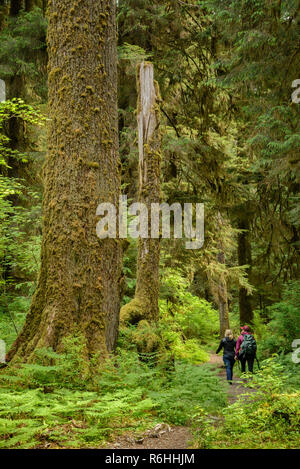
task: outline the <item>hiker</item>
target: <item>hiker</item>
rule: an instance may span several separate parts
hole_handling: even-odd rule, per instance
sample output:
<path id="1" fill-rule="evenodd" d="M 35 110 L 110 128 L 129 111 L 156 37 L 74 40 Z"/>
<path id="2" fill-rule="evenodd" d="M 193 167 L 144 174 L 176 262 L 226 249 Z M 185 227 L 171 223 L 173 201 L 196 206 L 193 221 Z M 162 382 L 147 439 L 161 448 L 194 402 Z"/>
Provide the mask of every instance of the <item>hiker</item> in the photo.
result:
<path id="1" fill-rule="evenodd" d="M 255 339 L 251 331 L 250 327 L 246 325 L 246 326 L 241 327 L 241 334 L 238 338 L 236 345 L 235 360 L 239 359 L 241 364 L 241 370 L 244 374 L 246 370 L 246 364 L 247 362 L 249 372 L 253 373 L 254 359 L 255 361 L 257 347 Z"/>
<path id="2" fill-rule="evenodd" d="M 219 346 L 216 352 L 217 355 L 223 347 L 223 359 L 226 369 L 227 381 L 228 379 L 229 384 L 232 384 L 233 374 L 233 367 L 235 363 L 235 356 L 236 340 L 234 339 L 232 331 L 229 329 L 225 331 L 225 336 L 221 341 Z"/>

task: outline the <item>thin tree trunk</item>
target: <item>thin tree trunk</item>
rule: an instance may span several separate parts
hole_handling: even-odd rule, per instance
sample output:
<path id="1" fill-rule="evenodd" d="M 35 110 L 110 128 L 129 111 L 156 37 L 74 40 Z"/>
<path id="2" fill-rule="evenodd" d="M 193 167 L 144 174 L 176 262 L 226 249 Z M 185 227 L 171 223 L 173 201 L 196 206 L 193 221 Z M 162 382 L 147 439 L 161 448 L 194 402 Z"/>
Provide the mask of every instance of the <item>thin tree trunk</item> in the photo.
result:
<path id="1" fill-rule="evenodd" d="M 24 7 L 24 0 L 11 0 L 10 3 L 10 13 L 9 11 L 10 16 L 17 16 L 22 8 Z"/>
<path id="2" fill-rule="evenodd" d="M 243 230 L 238 236 L 238 260 L 240 266 L 248 265 L 247 272 L 249 278 L 251 274 L 251 266 L 252 262 L 251 249 L 251 245 L 249 239 L 249 220 L 245 218 L 239 221 L 238 229 Z M 253 311 L 250 297 L 247 291 L 244 287 L 240 287 L 239 292 L 239 303 L 240 321 L 241 325 L 251 324 L 253 320 Z"/>
<path id="3" fill-rule="evenodd" d="M 224 273 L 221 273 L 218 280 L 217 291 L 217 297 L 219 309 L 220 331 L 220 337 L 224 337 L 226 329 L 230 328 L 229 320 L 228 299 L 227 282 Z M 219 246 L 219 251 L 217 259 L 219 263 L 225 266 L 226 262 L 224 247 L 222 241 L 220 241 Z M 223 219 L 220 213 L 218 213 L 218 222 L 221 230 L 223 223 Z"/>
<path id="4" fill-rule="evenodd" d="M 160 199 L 160 144 L 159 121 L 158 100 L 160 99 L 158 85 L 154 80 L 153 64 L 143 62 L 138 69 L 138 113 L 137 117 L 138 123 L 139 151 L 139 202 L 145 204 L 148 210 L 148 221 L 149 227 L 148 234 L 148 238 L 139 237 L 138 248 L 137 273 L 137 279 L 135 297 L 131 302 L 123 307 L 121 311 L 121 318 L 125 321 L 136 323 L 143 319 L 150 321 L 158 321 L 159 275 L 160 243 L 159 239 L 154 239 L 150 237 L 151 215 L 151 203 L 159 203 Z"/>
<path id="5" fill-rule="evenodd" d="M 24 328 L 9 352 L 8 359 L 19 357 L 29 359 L 36 348 L 51 346 L 56 350 L 61 350 L 64 337 L 69 334 L 80 332 L 85 338 L 89 353 L 98 352 L 103 355 L 114 349 L 117 337 L 120 299 L 121 259 L 121 248 L 119 240 L 110 239 L 100 240 L 96 234 L 96 209 L 100 202 L 111 202 L 117 207 L 120 187 L 117 110 L 117 71 L 115 0 L 83 0 L 79 2 L 67 0 L 50 0 L 49 7 L 48 49 L 49 53 L 49 102 L 51 123 L 49 133 L 49 148 L 44 172 L 43 229 L 43 240 L 41 258 L 41 268 L 37 289 Z"/>
<path id="6" fill-rule="evenodd" d="M 29 12 L 31 10 L 35 7 L 33 6 L 40 6 L 40 2 L 36 0 L 25 0 L 25 11 Z"/>
<path id="7" fill-rule="evenodd" d="M 226 329 L 230 328 L 229 322 L 228 299 L 227 284 L 223 274 L 221 274 L 219 279 L 217 295 L 218 295 L 219 316 L 220 324 L 220 337 L 224 337 Z M 218 262 L 225 265 L 225 254 L 222 250 L 218 255 Z"/>
<path id="8" fill-rule="evenodd" d="M 5 25 L 6 19 L 9 13 L 9 5 L 6 3 L 1 2 L 0 5 L 0 32 L 1 32 Z"/>

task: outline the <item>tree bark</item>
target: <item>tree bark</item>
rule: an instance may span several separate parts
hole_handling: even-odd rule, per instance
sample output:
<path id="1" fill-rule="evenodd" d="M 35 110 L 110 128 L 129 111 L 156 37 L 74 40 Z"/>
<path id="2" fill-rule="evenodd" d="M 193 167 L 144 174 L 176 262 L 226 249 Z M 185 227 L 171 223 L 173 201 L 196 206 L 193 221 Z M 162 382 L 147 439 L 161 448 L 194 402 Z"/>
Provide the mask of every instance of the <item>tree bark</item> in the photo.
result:
<path id="1" fill-rule="evenodd" d="M 139 149 L 139 202 L 145 204 L 148 210 L 148 238 L 139 237 L 138 246 L 137 275 L 135 298 L 121 309 L 121 320 L 137 324 L 140 320 L 157 321 L 159 312 L 158 304 L 159 292 L 159 274 L 160 240 L 151 238 L 151 204 L 160 202 L 160 142 L 158 102 L 160 98 L 158 85 L 154 80 L 153 64 L 143 62 L 138 68 L 138 110 L 137 114 Z"/>
<path id="2" fill-rule="evenodd" d="M 220 338 L 224 337 L 226 329 L 230 328 L 229 322 L 228 299 L 227 284 L 223 274 L 221 274 L 218 284 L 218 289 L 217 293 L 218 297 L 219 312 L 220 328 Z M 225 265 L 225 253 L 221 250 L 218 255 L 218 262 Z"/>
<path id="3" fill-rule="evenodd" d="M 10 16 L 17 16 L 20 12 L 20 11 L 24 6 L 24 0 L 11 0 L 10 3 L 10 13 L 9 11 Z"/>
<path id="4" fill-rule="evenodd" d="M 8 354 L 8 360 L 17 357 L 29 359 L 36 348 L 51 346 L 55 351 L 63 348 L 62 341 L 66 335 L 79 332 L 84 335 L 89 353 L 99 352 L 103 356 L 114 349 L 117 337 L 119 315 L 122 254 L 119 240 L 110 239 L 100 240 L 96 234 L 96 210 L 99 203 L 108 202 L 118 205 L 120 187 L 117 110 L 117 70 L 115 0 L 83 0 L 79 2 L 67 0 L 50 0 L 49 7 L 48 48 L 49 52 L 49 93 L 50 123 L 48 153 L 44 170 L 43 237 L 39 282 L 24 327 Z"/>
<path id="5" fill-rule="evenodd" d="M 220 338 L 224 337 L 226 329 L 230 328 L 229 320 L 228 297 L 227 284 L 226 279 L 224 273 L 220 273 L 217 288 L 217 296 L 219 309 L 220 331 Z M 222 241 L 220 241 L 219 246 L 219 252 L 217 256 L 217 261 L 225 266 L 226 262 L 224 247 Z M 218 213 L 218 221 L 220 230 L 223 224 L 223 219 L 220 213 Z"/>
<path id="6" fill-rule="evenodd" d="M 39 1 L 33 0 L 25 0 L 25 11 L 29 12 L 31 10 L 35 7 L 33 6 L 41 6 Z"/>
<path id="7" fill-rule="evenodd" d="M 3 5 L 3 1 L 0 5 L 0 32 L 1 32 L 5 25 L 6 19 L 9 13 L 9 4 L 5 2 Z"/>
<path id="8" fill-rule="evenodd" d="M 33 9 L 33 7 L 37 6 L 42 8 L 43 6 L 43 1 L 41 0 L 11 0 L 10 3 L 10 16 L 16 16 L 20 13 L 21 9 L 23 9 L 27 12 L 28 12 Z"/>
<path id="9" fill-rule="evenodd" d="M 249 221 L 246 217 L 239 220 L 238 228 L 243 231 L 239 233 L 238 238 L 238 261 L 240 266 L 248 265 L 249 266 L 246 271 L 248 275 L 248 279 L 251 274 L 251 266 L 252 262 L 251 249 L 251 245 L 249 239 Z M 253 320 L 253 311 L 250 297 L 244 287 L 240 287 L 239 292 L 239 303 L 240 321 L 241 325 L 251 324 Z"/>

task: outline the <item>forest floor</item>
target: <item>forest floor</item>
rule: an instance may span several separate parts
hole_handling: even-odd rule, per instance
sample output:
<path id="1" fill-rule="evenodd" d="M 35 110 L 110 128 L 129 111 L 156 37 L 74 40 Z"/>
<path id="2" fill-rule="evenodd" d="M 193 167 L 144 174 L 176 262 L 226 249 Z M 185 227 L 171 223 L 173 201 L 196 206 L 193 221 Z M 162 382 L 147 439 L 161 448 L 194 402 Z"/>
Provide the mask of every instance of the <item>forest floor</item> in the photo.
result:
<path id="1" fill-rule="evenodd" d="M 166 425 L 162 425 L 160 428 L 147 431 L 142 435 L 138 437 L 128 434 L 121 437 L 114 442 L 105 447 L 109 449 L 187 449 L 191 446 L 193 438 L 192 432 L 190 427 L 179 426 L 170 427 Z M 233 377 L 233 385 L 228 387 L 228 403 L 229 405 L 235 402 L 241 394 L 245 393 L 245 387 L 240 384 L 240 377 Z M 224 366 L 222 357 L 210 352 L 210 359 L 209 363 L 215 366 L 219 371 L 218 375 L 226 382 L 226 371 Z M 250 390 L 247 387 L 247 392 Z"/>

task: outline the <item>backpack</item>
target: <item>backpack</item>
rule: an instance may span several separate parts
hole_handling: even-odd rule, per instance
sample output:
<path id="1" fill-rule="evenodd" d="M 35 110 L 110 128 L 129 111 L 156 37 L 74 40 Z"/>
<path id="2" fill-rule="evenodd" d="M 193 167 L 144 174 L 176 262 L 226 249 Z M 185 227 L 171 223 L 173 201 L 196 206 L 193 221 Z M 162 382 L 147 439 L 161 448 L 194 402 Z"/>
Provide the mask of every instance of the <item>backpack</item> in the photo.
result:
<path id="1" fill-rule="evenodd" d="M 257 346 L 256 341 L 253 335 L 247 334 L 246 333 L 243 337 L 243 342 L 242 342 L 239 356 L 244 358 L 249 357 L 254 357 L 256 354 Z"/>

